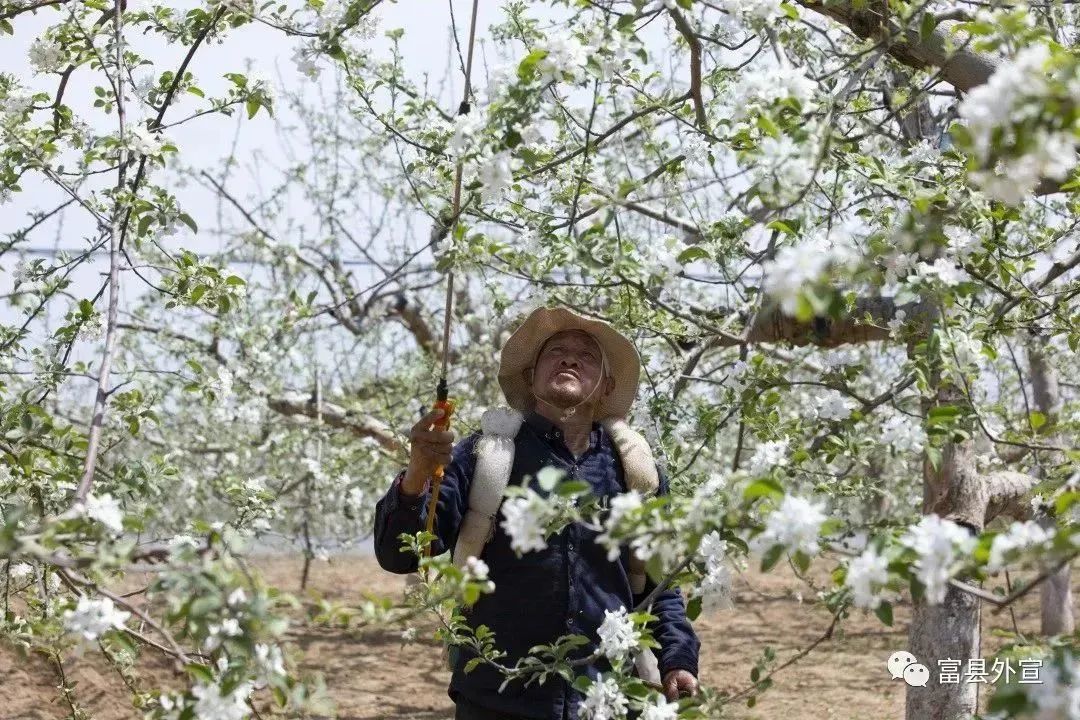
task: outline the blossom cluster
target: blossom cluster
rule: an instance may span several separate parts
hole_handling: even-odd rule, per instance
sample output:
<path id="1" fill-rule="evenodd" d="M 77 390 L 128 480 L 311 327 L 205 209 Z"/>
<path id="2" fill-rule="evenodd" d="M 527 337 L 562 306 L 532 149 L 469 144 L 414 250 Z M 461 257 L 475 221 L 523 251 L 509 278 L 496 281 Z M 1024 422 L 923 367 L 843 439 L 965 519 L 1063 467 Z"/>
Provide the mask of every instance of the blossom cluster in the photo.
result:
<path id="1" fill-rule="evenodd" d="M 766 517 L 764 531 L 754 538 L 754 548 L 761 553 L 779 545 L 788 553 L 801 552 L 811 556 L 816 555 L 819 549 L 819 536 L 822 526 L 826 519 L 823 503 L 788 494 L 784 496 L 779 507 Z"/>
<path id="2" fill-rule="evenodd" d="M 635 626 L 633 619 L 629 616 L 625 607 L 621 607 L 615 611 L 605 610 L 604 619 L 597 631 L 600 640 L 599 649 L 602 654 L 612 661 L 622 661 L 637 648 L 641 640 L 641 633 Z"/>
<path id="3" fill-rule="evenodd" d="M 845 584 L 852 594 L 853 602 L 856 606 L 873 610 L 882 603 L 881 588 L 888 580 L 888 559 L 872 547 L 868 547 L 848 564 L 845 580 Z"/>
<path id="4" fill-rule="evenodd" d="M 63 618 L 65 629 L 70 633 L 77 636 L 86 641 L 94 641 L 104 633 L 110 630 L 123 628 L 131 613 L 117 609 L 111 598 L 92 599 L 85 595 L 80 597 L 76 607 L 70 610 L 65 611 Z"/>
<path id="5" fill-rule="evenodd" d="M 726 562 L 727 556 L 727 544 L 715 530 L 703 537 L 699 546 L 698 553 L 705 565 L 705 573 L 699 584 L 697 595 L 702 598 L 702 608 L 707 611 L 719 608 L 729 608 L 733 605 L 731 596 L 732 586 L 732 573 Z"/>
<path id="6" fill-rule="evenodd" d="M 853 247 L 845 240 L 831 239 L 816 234 L 795 245 L 786 245 L 778 249 L 774 257 L 762 263 L 762 291 L 777 302 L 784 313 L 791 316 L 796 315 L 800 300 L 808 287 L 817 284 L 830 269 L 836 267 L 851 267 L 858 261 L 858 255 Z"/>
<path id="7" fill-rule="evenodd" d="M 1053 539 L 1054 535 L 1053 531 L 1043 527 L 1035 521 L 1013 522 L 1006 532 L 996 535 L 992 541 L 986 567 L 991 573 L 1005 568 L 1007 556 L 1011 553 L 1042 545 Z"/>
<path id="8" fill-rule="evenodd" d="M 907 531 L 900 540 L 902 544 L 914 550 L 919 557 L 915 562 L 916 576 L 925 589 L 926 600 L 931 604 L 939 604 L 944 601 L 949 581 L 961 567 L 965 558 L 974 548 L 976 541 L 969 531 L 954 522 L 942 518 L 935 514 L 924 516 L 918 524 Z"/>
<path id="9" fill-rule="evenodd" d="M 990 197 L 1011 204 L 1019 204 L 1029 197 L 1042 177 L 1063 181 L 1076 164 L 1076 140 L 1074 127 L 1055 127 L 1058 122 L 1040 122 L 1040 113 L 1057 90 L 1053 75 L 1054 58 L 1047 44 L 1037 43 L 1019 50 L 1013 58 L 1002 63 L 986 83 L 971 89 L 959 105 L 958 114 L 967 136 L 967 146 L 980 168 L 971 173 L 971 180 Z M 1065 85 L 1072 104 L 1080 102 L 1080 81 L 1073 79 Z"/>

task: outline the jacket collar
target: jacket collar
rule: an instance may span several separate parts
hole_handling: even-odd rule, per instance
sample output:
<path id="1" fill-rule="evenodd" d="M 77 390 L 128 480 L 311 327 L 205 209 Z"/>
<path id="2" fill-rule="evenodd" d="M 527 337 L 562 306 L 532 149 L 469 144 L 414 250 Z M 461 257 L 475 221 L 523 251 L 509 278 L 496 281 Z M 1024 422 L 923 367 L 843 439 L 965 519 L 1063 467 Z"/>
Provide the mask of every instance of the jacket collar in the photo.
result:
<path id="1" fill-rule="evenodd" d="M 564 434 L 558 425 L 534 410 L 530 410 L 525 415 L 525 423 L 529 425 L 537 435 L 550 442 L 558 441 L 565 444 Z M 601 424 L 594 421 L 590 435 L 590 449 L 594 450 L 600 448 L 604 440 L 605 430 Z"/>

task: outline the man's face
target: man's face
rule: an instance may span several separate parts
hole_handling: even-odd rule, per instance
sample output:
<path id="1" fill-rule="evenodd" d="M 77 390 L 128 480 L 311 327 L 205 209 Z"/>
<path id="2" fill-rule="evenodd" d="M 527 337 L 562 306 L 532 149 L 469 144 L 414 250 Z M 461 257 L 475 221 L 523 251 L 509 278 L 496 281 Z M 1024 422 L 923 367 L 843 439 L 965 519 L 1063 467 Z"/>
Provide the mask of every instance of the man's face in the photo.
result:
<path id="1" fill-rule="evenodd" d="M 532 389 L 536 396 L 560 408 L 566 408 L 579 404 L 589 396 L 597 403 L 610 389 L 611 382 L 602 378 L 601 353 L 598 343 L 587 333 L 576 330 L 558 332 L 545 342 L 537 358 L 532 377 Z M 596 388 L 597 384 L 603 382 L 607 387 Z"/>

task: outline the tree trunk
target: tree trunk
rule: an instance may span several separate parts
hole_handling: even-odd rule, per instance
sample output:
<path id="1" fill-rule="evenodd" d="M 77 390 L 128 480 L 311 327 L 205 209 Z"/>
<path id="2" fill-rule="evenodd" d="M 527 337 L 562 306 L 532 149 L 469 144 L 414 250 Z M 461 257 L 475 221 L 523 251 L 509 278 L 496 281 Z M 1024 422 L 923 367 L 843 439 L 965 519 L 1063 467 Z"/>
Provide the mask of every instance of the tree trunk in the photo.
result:
<path id="1" fill-rule="evenodd" d="M 1075 623 L 1072 606 L 1071 583 L 1071 564 L 1066 564 L 1052 575 L 1040 588 L 1041 622 L 1041 633 L 1046 636 L 1074 633 Z M 1034 405 L 1046 418 L 1045 430 L 1052 433 L 1057 421 L 1061 403 L 1058 379 L 1054 368 L 1047 360 L 1045 352 L 1045 339 L 1036 337 L 1027 342 L 1027 351 L 1033 395 Z M 1044 511 L 1039 511 L 1036 518 L 1043 528 L 1055 527 L 1055 519 Z M 1042 468 L 1038 465 L 1034 470 L 1034 474 L 1042 476 Z"/>
<path id="2" fill-rule="evenodd" d="M 939 683 L 939 661 L 945 659 L 960 660 L 963 666 L 968 659 L 980 657 L 980 601 L 970 595 L 950 587 L 941 605 L 930 605 L 924 601 L 915 603 L 909 634 L 908 649 L 931 673 L 926 687 L 907 687 L 905 711 L 906 720 L 968 720 L 978 708 L 978 683 Z M 928 461 L 924 459 L 924 512 L 934 512 L 945 517 L 953 514 L 949 505 L 958 505 L 957 509 L 964 515 L 977 515 L 968 505 L 977 504 L 980 493 L 971 491 L 973 485 L 982 482 L 975 472 L 971 439 L 961 443 L 947 443 L 942 449 L 942 459 L 936 471 Z M 952 388 L 938 390 L 938 402 L 942 404 L 957 403 L 960 395 Z"/>
<path id="3" fill-rule="evenodd" d="M 926 687 L 908 687 L 906 695 L 905 720 L 969 720 L 977 710 L 979 683 L 938 683 L 939 671 L 938 661 L 944 659 L 960 660 L 963 666 L 969 658 L 980 658 L 980 600 L 950 586 L 943 603 L 934 607 L 922 602 L 915 604 L 909 633 L 908 650 L 931 671 Z"/>

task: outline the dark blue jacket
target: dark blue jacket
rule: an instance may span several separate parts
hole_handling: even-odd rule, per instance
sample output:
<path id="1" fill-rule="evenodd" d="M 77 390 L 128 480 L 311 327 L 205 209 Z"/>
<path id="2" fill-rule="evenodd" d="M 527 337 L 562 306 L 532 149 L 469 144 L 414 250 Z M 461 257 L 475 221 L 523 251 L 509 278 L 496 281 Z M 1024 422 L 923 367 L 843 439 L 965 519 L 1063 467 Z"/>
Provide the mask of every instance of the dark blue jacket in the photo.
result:
<path id="1" fill-rule="evenodd" d="M 549 643 L 564 634 L 583 634 L 592 642 L 580 649 L 580 656 L 591 654 L 598 645 L 597 631 L 607 609 L 630 608 L 656 585 L 649 579 L 643 596 L 632 595 L 628 574 L 629 549 L 624 547 L 618 562 L 608 560 L 605 548 L 594 542 L 598 533 L 577 522 L 548 538 L 548 548 L 517 557 L 501 524 L 501 514 L 493 537 L 482 554 L 497 590 L 481 597 L 465 615 L 472 628 L 484 624 L 494 630 L 496 646 L 508 653 L 500 662 L 511 666 L 534 645 Z M 529 413 L 516 439 L 515 459 L 509 482 L 518 484 L 527 476 L 534 491 L 545 494 L 535 481 L 538 470 L 549 465 L 564 469 L 571 477 L 588 482 L 596 496 L 609 498 L 626 490 L 621 462 L 608 434 L 600 424 L 594 424 L 588 450 L 575 461 L 557 426 L 536 413 Z M 499 694 L 503 676 L 483 663 L 466 675 L 462 667 L 474 655 L 464 649 L 456 652 L 449 694 L 495 710 L 533 718 L 576 718 L 580 695 L 558 676 L 541 685 L 512 682 Z M 399 533 L 415 534 L 424 528 L 428 493 L 412 500 L 399 492 L 400 475 L 376 506 L 375 553 L 383 569 L 405 574 L 417 570 L 417 558 L 400 551 Z M 651 631 L 661 645 L 657 654 L 661 675 L 672 669 L 684 669 L 697 676 L 699 642 L 685 614 L 683 598 L 676 588 L 659 593 L 650 610 L 658 619 Z M 441 487 L 436 518 L 435 554 L 455 547 L 459 525 L 466 511 L 469 489 L 475 466 L 475 448 L 479 432 L 463 440 L 455 447 Z M 593 678 L 608 666 L 600 664 L 580 669 Z M 661 474 L 660 493 L 667 493 L 667 481 Z"/>

